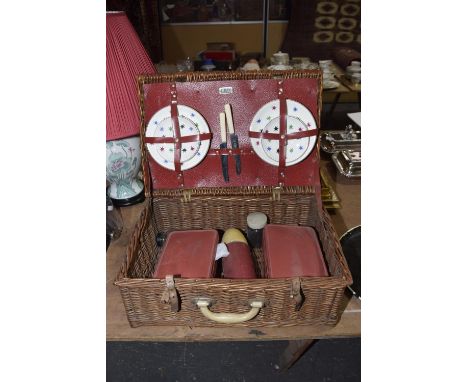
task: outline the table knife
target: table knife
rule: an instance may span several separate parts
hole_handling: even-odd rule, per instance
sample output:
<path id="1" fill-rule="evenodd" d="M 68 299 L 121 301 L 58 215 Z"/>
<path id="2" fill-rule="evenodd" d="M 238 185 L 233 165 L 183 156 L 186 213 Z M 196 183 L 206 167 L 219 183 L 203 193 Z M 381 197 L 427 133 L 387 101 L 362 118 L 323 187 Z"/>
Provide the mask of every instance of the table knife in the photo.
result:
<path id="1" fill-rule="evenodd" d="M 230 136 L 231 146 L 234 150 L 239 148 L 238 138 L 237 134 L 235 134 L 234 130 L 232 114 L 231 105 L 226 103 L 225 107 L 225 111 L 228 128 Z M 241 159 L 240 154 L 235 154 L 236 174 L 240 175 L 241 171 Z"/>
<path id="2" fill-rule="evenodd" d="M 226 124 L 225 113 L 220 113 L 219 117 L 220 117 L 221 142 L 220 147 L 222 149 L 226 149 L 227 147 L 227 141 Z M 221 159 L 222 171 L 225 182 L 229 182 L 228 165 L 228 155 L 225 155 L 221 154 Z"/>

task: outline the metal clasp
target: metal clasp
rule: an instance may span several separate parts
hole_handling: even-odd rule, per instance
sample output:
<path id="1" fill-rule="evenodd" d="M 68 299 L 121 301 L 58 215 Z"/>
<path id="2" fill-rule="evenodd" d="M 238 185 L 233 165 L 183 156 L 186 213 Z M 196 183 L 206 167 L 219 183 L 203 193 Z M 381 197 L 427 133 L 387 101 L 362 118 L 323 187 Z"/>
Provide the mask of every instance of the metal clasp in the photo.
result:
<path id="1" fill-rule="evenodd" d="M 183 190 L 182 192 L 182 196 L 181 201 L 187 203 L 191 201 L 191 191 L 189 190 Z"/>
<path id="2" fill-rule="evenodd" d="M 303 296 L 301 292 L 301 287 L 300 278 L 294 278 L 292 281 L 290 298 L 291 297 L 295 302 L 295 310 L 298 311 L 301 309 L 304 300 Z"/>
<path id="3" fill-rule="evenodd" d="M 161 299 L 162 302 L 171 305 L 171 311 L 173 312 L 177 312 L 180 310 L 180 306 L 179 297 L 176 289 L 174 280 L 173 275 L 167 275 L 165 279 L 166 283 L 166 288 L 162 294 Z"/>
<path id="4" fill-rule="evenodd" d="M 273 189 L 272 194 L 272 201 L 280 201 L 281 195 L 280 197 L 281 193 L 282 187 L 277 187 Z"/>

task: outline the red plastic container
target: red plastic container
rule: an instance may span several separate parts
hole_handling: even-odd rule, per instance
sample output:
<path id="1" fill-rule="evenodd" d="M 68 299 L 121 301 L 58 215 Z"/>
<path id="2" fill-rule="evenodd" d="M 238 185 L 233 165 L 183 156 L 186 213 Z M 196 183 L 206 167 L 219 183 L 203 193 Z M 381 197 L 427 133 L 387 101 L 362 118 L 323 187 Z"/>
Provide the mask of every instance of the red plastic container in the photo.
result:
<path id="1" fill-rule="evenodd" d="M 230 253 L 230 255 L 222 259 L 223 273 L 225 278 L 240 279 L 252 279 L 257 277 L 255 271 L 255 269 L 251 253 L 248 244 L 241 242 L 232 242 L 227 244 L 227 247 Z"/>
<path id="2" fill-rule="evenodd" d="M 190 230 L 186 231 L 173 231 L 168 235 L 153 276 L 153 278 L 163 279 L 168 275 L 172 275 L 185 278 L 209 278 L 214 277 L 216 269 L 215 264 L 215 255 L 219 237 L 217 230 Z"/>
<path id="3" fill-rule="evenodd" d="M 263 234 L 263 248 L 266 270 L 266 278 L 273 278 L 307 276 L 330 276 L 325 263 L 318 238 L 313 228 L 302 226 L 269 224 L 265 226 Z"/>

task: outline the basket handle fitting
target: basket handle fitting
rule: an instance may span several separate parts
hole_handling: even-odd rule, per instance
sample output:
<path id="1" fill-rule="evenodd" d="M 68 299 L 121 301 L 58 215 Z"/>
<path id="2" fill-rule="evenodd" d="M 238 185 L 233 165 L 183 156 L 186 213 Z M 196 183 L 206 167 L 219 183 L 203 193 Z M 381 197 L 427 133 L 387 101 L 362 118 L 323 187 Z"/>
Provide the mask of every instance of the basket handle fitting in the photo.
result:
<path id="1" fill-rule="evenodd" d="M 301 278 L 297 277 L 292 280 L 291 289 L 291 293 L 290 297 L 294 299 L 295 303 L 295 310 L 298 311 L 300 310 L 303 304 L 304 300 L 303 295 L 301 289 L 301 284 L 300 279 Z"/>
<path id="2" fill-rule="evenodd" d="M 241 323 L 252 319 L 258 314 L 260 310 L 264 305 L 264 300 L 253 300 L 249 302 L 250 307 L 251 307 L 250 311 L 243 313 L 215 313 L 210 311 L 209 308 L 212 302 L 211 299 L 207 298 L 200 297 L 194 301 L 204 316 L 209 319 L 216 322 L 230 324 Z"/>
<path id="3" fill-rule="evenodd" d="M 170 304 L 171 306 L 171 311 L 174 312 L 178 312 L 180 309 L 180 303 L 178 294 L 176 289 L 174 280 L 173 275 L 167 275 L 165 279 L 166 281 L 166 288 L 162 294 L 161 300 L 163 303 Z"/>

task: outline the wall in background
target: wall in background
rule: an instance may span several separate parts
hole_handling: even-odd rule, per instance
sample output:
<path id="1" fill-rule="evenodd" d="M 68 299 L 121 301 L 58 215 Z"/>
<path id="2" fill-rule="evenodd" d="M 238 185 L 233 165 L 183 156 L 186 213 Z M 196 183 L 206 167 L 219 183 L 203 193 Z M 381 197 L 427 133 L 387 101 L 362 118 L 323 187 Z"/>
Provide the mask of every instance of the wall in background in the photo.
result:
<path id="1" fill-rule="evenodd" d="M 234 42 L 238 52 L 262 52 L 263 48 L 263 27 L 262 23 L 257 23 L 253 24 L 207 24 L 197 25 L 193 24 L 177 25 L 161 25 L 161 31 L 163 54 L 164 61 L 167 63 L 175 63 L 178 59 L 182 59 L 186 57 L 194 57 L 201 51 L 206 49 L 206 42 Z M 267 58 L 280 49 L 282 43 L 287 30 L 287 23 L 283 22 L 274 22 L 269 24 L 269 40 L 267 52 Z"/>
<path id="2" fill-rule="evenodd" d="M 162 58 L 161 40 L 160 36 L 159 9 L 157 1 L 149 0 L 141 0 L 137 1 L 133 0 L 106 0 L 106 11 L 121 11 L 125 12 L 136 31 L 147 52 L 151 58 L 153 62 L 159 62 Z"/>

